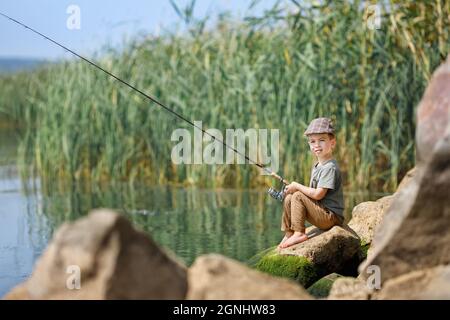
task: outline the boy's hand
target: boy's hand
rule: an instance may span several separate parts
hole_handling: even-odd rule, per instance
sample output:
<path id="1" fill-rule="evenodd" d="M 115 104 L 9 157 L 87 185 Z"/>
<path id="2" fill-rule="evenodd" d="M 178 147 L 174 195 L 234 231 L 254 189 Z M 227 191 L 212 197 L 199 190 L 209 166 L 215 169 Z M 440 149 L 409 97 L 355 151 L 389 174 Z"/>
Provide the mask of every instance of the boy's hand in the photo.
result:
<path id="1" fill-rule="evenodd" d="M 293 182 L 289 184 L 285 187 L 285 193 L 287 194 L 291 194 L 297 191 L 299 191 L 298 183 L 297 182 Z"/>

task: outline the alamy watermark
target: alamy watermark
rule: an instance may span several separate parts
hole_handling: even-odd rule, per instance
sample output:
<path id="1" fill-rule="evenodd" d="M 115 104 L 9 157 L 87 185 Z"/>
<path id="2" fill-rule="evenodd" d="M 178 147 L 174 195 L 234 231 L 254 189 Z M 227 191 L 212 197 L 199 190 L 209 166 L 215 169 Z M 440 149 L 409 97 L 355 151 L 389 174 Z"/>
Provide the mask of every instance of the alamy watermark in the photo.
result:
<path id="1" fill-rule="evenodd" d="M 379 266 L 377 265 L 369 265 L 367 268 L 366 273 L 372 274 L 367 278 L 366 284 L 367 288 L 371 290 L 377 290 L 381 289 L 381 270 Z"/>
<path id="2" fill-rule="evenodd" d="M 81 289 L 81 270 L 79 266 L 77 265 L 69 265 L 66 270 L 66 273 L 71 275 L 66 279 L 66 288 L 70 290 L 77 290 Z"/>
<path id="3" fill-rule="evenodd" d="M 72 4 L 67 7 L 66 12 L 69 16 L 66 21 L 66 25 L 67 29 L 72 30 L 77 30 L 81 29 L 81 10 L 79 6 L 77 5 Z"/>
<path id="4" fill-rule="evenodd" d="M 373 294 L 375 290 L 381 290 L 381 268 L 377 265 L 369 265 L 365 271 L 364 272 L 371 275 L 367 277 L 366 282 L 355 279 L 356 280 L 347 280 L 346 278 L 342 278 L 344 282 L 337 286 L 333 286 L 331 290 L 332 290 L 334 296 L 339 298 L 345 297 L 347 300 L 349 296 L 359 296 L 359 298 L 368 299 Z"/>
<path id="5" fill-rule="evenodd" d="M 213 128 L 206 129 L 204 134 L 201 121 L 194 121 L 194 131 L 192 135 L 190 130 L 180 128 L 173 131 L 171 135 L 171 141 L 178 142 L 172 149 L 171 156 L 173 164 L 208 164 L 212 165 L 225 164 L 239 164 L 258 163 L 264 166 L 271 171 L 277 172 L 279 167 L 279 129 L 260 129 L 250 128 L 246 130 L 240 128 L 236 129 L 225 129 L 225 138 L 220 130 Z M 261 170 L 261 174 L 267 175 L 267 172 Z M 252 161 L 247 161 L 244 155 L 248 157 Z M 232 149 L 236 149 L 237 153 Z M 248 144 L 248 151 L 246 147 Z M 223 141 L 227 146 L 222 143 Z"/>

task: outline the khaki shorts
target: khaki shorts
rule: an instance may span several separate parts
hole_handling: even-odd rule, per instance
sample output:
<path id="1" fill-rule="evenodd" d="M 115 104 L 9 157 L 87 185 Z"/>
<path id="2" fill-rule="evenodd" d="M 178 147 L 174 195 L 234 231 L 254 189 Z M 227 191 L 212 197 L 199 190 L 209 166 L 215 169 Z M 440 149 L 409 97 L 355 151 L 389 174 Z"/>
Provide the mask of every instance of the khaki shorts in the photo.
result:
<path id="1" fill-rule="evenodd" d="M 317 201 L 310 198 L 298 190 L 295 194 L 290 194 L 286 196 L 283 202 L 283 212 L 281 228 L 282 231 L 298 231 L 304 233 L 305 231 L 305 221 L 307 221 L 320 229 L 326 230 L 331 228 L 336 225 L 342 225 L 344 218 L 332 212 Z"/>

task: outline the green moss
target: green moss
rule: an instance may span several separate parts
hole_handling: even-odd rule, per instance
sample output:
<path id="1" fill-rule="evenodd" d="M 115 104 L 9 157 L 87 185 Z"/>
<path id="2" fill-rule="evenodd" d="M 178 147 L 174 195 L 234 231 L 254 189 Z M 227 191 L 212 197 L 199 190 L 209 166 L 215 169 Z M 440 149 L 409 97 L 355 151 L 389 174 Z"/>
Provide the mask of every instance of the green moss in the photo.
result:
<path id="1" fill-rule="evenodd" d="M 277 246 L 273 246 L 258 253 L 249 259 L 246 263 L 249 267 L 254 268 L 256 268 L 257 263 L 262 259 L 262 257 L 271 252 L 275 250 Z"/>
<path id="2" fill-rule="evenodd" d="M 328 296 L 330 291 L 333 284 L 337 278 L 341 277 L 341 275 L 334 273 L 322 278 L 317 281 L 306 290 L 313 296 L 317 298 L 324 298 Z"/>
<path id="3" fill-rule="evenodd" d="M 270 274 L 276 276 L 283 277 L 295 280 L 305 287 L 307 287 L 319 278 L 319 273 L 316 267 L 308 260 L 304 257 L 299 256 L 281 255 L 277 253 L 275 249 L 273 249 L 265 254 L 255 265 L 256 269 Z"/>
<path id="4" fill-rule="evenodd" d="M 367 258 L 367 253 L 370 246 L 370 243 L 368 243 L 362 240 L 360 244 L 361 252 L 361 260 L 363 260 Z"/>

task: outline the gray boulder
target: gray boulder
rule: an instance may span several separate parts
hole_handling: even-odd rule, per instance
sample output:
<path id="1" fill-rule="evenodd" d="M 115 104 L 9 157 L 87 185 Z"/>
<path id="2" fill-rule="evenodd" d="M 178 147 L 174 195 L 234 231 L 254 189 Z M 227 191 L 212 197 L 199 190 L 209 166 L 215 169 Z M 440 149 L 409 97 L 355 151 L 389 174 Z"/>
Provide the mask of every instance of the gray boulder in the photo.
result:
<path id="1" fill-rule="evenodd" d="M 411 272 L 389 280 L 385 282 L 381 291 L 375 295 L 375 299 L 403 299 L 407 300 L 428 299 L 443 299 L 450 300 L 450 265 L 445 265 Z"/>
<path id="2" fill-rule="evenodd" d="M 380 266 L 382 282 L 418 270 L 431 268 L 441 265 L 448 265 L 450 261 L 450 235 L 448 231 L 450 226 L 450 124 L 448 120 L 450 105 L 450 60 L 436 71 L 422 101 L 418 115 L 417 147 L 421 156 L 419 160 L 416 174 L 410 183 L 403 187 L 397 194 L 375 234 L 368 259 L 360 267 L 361 274 L 371 265 Z M 428 132 L 431 125 L 439 127 Z"/>
<path id="3" fill-rule="evenodd" d="M 445 62 L 435 71 L 418 107 L 417 112 L 416 142 L 417 160 L 419 164 L 427 162 L 431 157 L 438 141 L 446 135 L 446 129 L 450 123 L 450 54 Z"/>
<path id="4" fill-rule="evenodd" d="M 295 300 L 308 300 L 313 298 L 301 286 L 294 282 L 286 279 L 277 278 L 252 269 L 243 264 L 223 256 L 216 254 L 209 254 L 197 258 L 194 263 L 189 269 L 188 276 L 189 289 L 188 290 L 187 299 L 198 299 L 202 300 L 206 299 L 221 300 L 268 300 L 272 299 Z"/>
<path id="5" fill-rule="evenodd" d="M 72 223 L 65 223 L 57 230 L 51 242 L 42 256 L 38 261 L 30 278 L 23 284 L 16 288 L 4 298 L 8 299 L 184 299 L 187 291 L 187 269 L 174 259 L 145 234 L 134 229 L 129 221 L 122 216 L 109 210 L 95 210 L 86 217 Z M 79 282 L 76 278 L 78 270 L 80 275 Z"/>
<path id="6" fill-rule="evenodd" d="M 386 196 L 381 198 L 376 201 L 369 201 L 361 203 L 354 207 L 352 213 L 352 217 L 348 225 L 357 233 L 361 240 L 365 244 L 371 244 L 375 231 L 380 223 L 391 203 L 394 196 L 392 195 L 390 196 Z"/>

